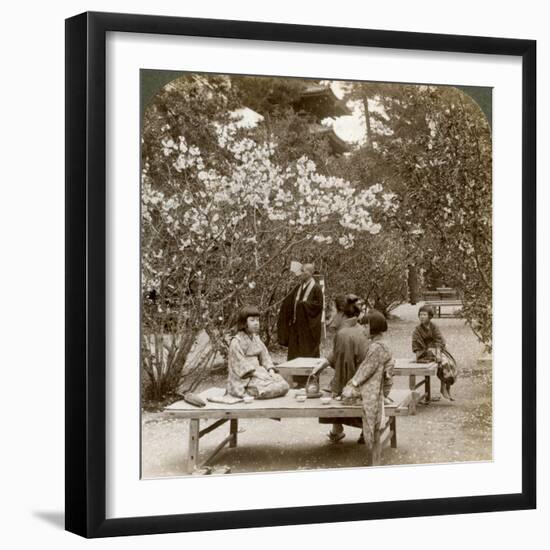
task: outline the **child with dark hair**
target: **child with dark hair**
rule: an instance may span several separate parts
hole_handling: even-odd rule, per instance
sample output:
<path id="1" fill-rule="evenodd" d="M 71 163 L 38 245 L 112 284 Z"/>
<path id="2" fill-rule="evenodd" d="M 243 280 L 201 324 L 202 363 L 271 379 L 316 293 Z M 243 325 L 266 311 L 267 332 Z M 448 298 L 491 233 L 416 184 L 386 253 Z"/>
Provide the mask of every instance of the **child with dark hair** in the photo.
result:
<path id="1" fill-rule="evenodd" d="M 289 390 L 288 383 L 276 372 L 268 350 L 259 337 L 260 324 L 259 320 L 260 314 L 259 310 L 253 306 L 245 306 L 240 310 L 237 320 L 237 332 L 229 345 L 227 393 L 235 397 L 241 398 L 248 394 L 259 399 L 264 399 L 284 396 Z"/>
<path id="2" fill-rule="evenodd" d="M 454 400 L 451 394 L 451 386 L 455 383 L 457 376 L 457 371 L 456 364 L 453 358 L 447 350 L 445 340 L 439 328 L 432 321 L 434 314 L 433 309 L 429 306 L 424 305 L 418 310 L 419 323 L 412 333 L 412 349 L 415 354 L 417 362 L 425 363 L 430 362 L 437 362 L 438 366 L 437 375 L 440 380 L 441 384 L 440 392 L 443 397 L 450 400 Z"/>
<path id="3" fill-rule="evenodd" d="M 384 415 L 384 402 L 391 388 L 393 367 L 394 363 L 391 352 L 383 339 L 383 333 L 387 331 L 387 323 L 384 315 L 375 310 L 371 310 L 368 315 L 370 330 L 370 339 L 368 351 L 354 375 L 342 391 L 343 402 L 361 401 L 363 412 L 362 424 L 363 428 L 362 441 L 367 447 L 369 465 L 374 461 L 375 440 L 382 424 Z"/>

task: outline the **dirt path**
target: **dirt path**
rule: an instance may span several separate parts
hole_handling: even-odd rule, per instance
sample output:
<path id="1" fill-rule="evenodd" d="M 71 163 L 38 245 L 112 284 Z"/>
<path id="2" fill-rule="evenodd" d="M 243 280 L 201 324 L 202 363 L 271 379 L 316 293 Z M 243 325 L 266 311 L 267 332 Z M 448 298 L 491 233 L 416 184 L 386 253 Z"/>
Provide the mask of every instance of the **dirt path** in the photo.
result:
<path id="1" fill-rule="evenodd" d="M 419 407 L 417 415 L 398 418 L 398 449 L 385 449 L 382 458 L 382 465 L 437 463 L 492 460 L 491 372 L 478 370 L 475 365 L 481 349 L 470 330 L 458 319 L 436 320 L 461 368 L 462 375 L 453 388 L 456 401 L 451 402 L 443 400 Z M 364 465 L 364 447 L 356 443 L 359 433 L 358 429 L 346 428 L 346 438 L 337 445 L 330 444 L 325 437 L 330 426 L 320 424 L 314 419 L 285 419 L 280 422 L 267 420 L 240 420 L 240 427 L 245 430 L 239 434 L 239 446 L 235 449 L 225 449 L 216 459 L 216 466 L 229 465 L 232 473 L 359 467 Z M 184 475 L 184 459 L 187 443 L 188 421 L 168 418 L 161 413 L 143 412 L 142 460 L 143 478 L 167 477 Z M 396 312 L 400 318 L 391 322 L 388 337 L 395 357 L 408 357 L 410 353 L 410 335 L 416 321 L 416 307 L 404 306 Z M 220 428 L 201 440 L 201 450 L 208 451 L 226 436 L 226 429 Z M 394 382 L 396 388 L 406 388 L 408 381 L 405 377 L 395 377 Z M 431 382 L 437 393 L 437 378 Z"/>

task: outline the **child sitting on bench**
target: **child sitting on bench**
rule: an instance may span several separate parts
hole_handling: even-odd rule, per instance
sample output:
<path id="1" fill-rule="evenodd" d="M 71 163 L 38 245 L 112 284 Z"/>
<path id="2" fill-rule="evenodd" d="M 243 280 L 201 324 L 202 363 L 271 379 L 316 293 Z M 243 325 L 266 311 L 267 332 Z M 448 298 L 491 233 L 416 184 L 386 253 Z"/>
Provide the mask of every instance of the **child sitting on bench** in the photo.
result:
<path id="1" fill-rule="evenodd" d="M 416 356 L 416 361 L 421 363 L 432 362 L 437 362 L 438 366 L 437 375 L 441 382 L 441 394 L 445 399 L 454 400 L 451 394 L 451 386 L 455 383 L 457 376 L 457 371 L 456 366 L 452 357 L 445 349 L 445 341 L 438 327 L 431 320 L 434 315 L 433 309 L 429 306 L 425 305 L 419 308 L 418 315 L 420 322 L 418 326 L 414 329 L 412 336 L 412 349 Z"/>
<path id="2" fill-rule="evenodd" d="M 241 398 L 248 394 L 258 399 L 265 399 L 285 396 L 289 389 L 288 383 L 276 372 L 268 351 L 258 335 L 260 327 L 259 319 L 260 313 L 257 307 L 249 306 L 244 306 L 239 313 L 237 321 L 237 333 L 232 339 L 229 347 L 227 393 L 235 397 Z"/>

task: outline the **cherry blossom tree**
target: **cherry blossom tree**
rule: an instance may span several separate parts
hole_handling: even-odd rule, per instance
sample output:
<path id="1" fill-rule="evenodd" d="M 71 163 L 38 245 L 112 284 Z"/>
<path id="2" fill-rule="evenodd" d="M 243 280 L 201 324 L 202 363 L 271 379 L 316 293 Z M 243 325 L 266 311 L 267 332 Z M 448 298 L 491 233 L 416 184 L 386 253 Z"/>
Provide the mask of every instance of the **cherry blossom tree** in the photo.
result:
<path id="1" fill-rule="evenodd" d="M 319 173 L 314 162 L 304 156 L 283 165 L 274 161 L 277 145 L 276 140 L 256 141 L 241 134 L 238 123 L 214 123 L 217 151 L 208 150 L 208 158 L 178 130 L 166 124 L 156 146 L 148 145 L 157 166 L 145 159 L 142 174 L 142 275 L 144 332 L 142 350 L 145 369 L 153 384 L 165 379 L 168 388 L 175 378 L 188 378 L 186 370 L 206 372 L 216 353 L 224 349 L 224 335 L 233 322 L 236 310 L 244 303 L 257 303 L 264 311 L 277 306 L 276 293 L 291 257 L 311 246 L 327 245 L 334 249 L 351 249 L 358 234 L 378 234 L 381 226 L 373 221 L 372 211 L 383 207 L 382 186 L 376 185 L 360 190 L 344 179 Z M 194 365 L 185 364 L 191 348 L 200 331 L 206 331 L 212 344 L 211 351 Z M 164 175 L 161 182 L 156 181 L 160 173 Z M 157 392 L 160 396 L 166 389 L 162 387 Z"/>

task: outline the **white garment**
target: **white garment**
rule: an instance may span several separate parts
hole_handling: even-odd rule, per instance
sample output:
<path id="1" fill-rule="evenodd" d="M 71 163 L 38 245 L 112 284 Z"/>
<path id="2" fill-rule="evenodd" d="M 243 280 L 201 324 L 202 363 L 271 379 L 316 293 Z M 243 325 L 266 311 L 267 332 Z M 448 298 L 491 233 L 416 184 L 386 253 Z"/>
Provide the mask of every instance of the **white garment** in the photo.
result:
<path id="1" fill-rule="evenodd" d="M 315 283 L 315 279 L 313 277 L 308 281 L 301 285 L 296 294 L 294 305 L 293 320 L 293 324 L 296 320 L 296 312 L 297 304 L 301 301 L 307 301 L 310 293 Z"/>

